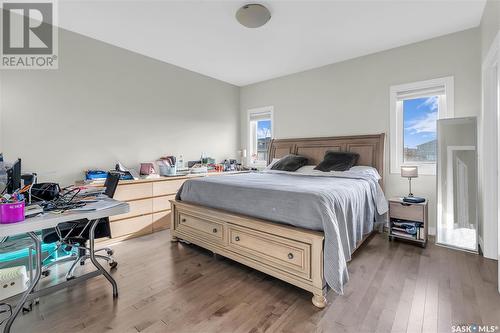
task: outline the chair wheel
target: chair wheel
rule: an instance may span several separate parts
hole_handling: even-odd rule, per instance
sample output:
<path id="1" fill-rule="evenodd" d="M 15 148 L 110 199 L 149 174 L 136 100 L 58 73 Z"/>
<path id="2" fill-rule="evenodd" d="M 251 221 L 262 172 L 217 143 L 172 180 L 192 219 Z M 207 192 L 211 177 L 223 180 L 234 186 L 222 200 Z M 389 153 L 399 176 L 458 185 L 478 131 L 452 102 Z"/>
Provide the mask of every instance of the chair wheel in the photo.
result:
<path id="1" fill-rule="evenodd" d="M 85 261 L 80 261 L 80 265 L 83 266 L 85 265 Z"/>
<path id="2" fill-rule="evenodd" d="M 41 275 L 44 277 L 46 277 L 50 275 L 50 270 L 44 270 L 46 271 L 42 271 Z"/>
<path id="3" fill-rule="evenodd" d="M 109 262 L 109 265 L 111 269 L 115 269 L 117 267 L 118 263 L 116 261 L 113 261 Z"/>
<path id="4" fill-rule="evenodd" d="M 110 251 L 106 251 L 109 256 L 111 256 L 115 253 L 114 252 L 113 250 L 108 250 Z"/>
<path id="5" fill-rule="evenodd" d="M 69 281 L 75 279 L 75 276 L 70 276 L 65 278 L 67 279 L 65 280 Z"/>

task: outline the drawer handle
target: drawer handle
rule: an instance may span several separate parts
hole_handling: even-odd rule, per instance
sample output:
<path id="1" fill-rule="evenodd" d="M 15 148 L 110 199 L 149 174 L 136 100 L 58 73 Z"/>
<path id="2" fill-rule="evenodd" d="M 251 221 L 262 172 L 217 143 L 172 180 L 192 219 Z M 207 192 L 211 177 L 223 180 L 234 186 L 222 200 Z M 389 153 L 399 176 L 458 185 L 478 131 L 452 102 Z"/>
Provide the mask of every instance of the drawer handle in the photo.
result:
<path id="1" fill-rule="evenodd" d="M 238 236 L 236 236 L 235 239 L 235 241 L 240 241 L 240 237 Z"/>
<path id="2" fill-rule="evenodd" d="M 217 233 L 217 228 L 215 228 L 211 231 L 213 231 L 213 233 Z"/>
<path id="3" fill-rule="evenodd" d="M 181 222 L 186 222 L 186 220 L 187 219 L 183 218 L 182 217 Z"/>
<path id="4" fill-rule="evenodd" d="M 288 259 L 293 259 L 294 257 L 295 256 L 291 253 L 288 253 Z"/>

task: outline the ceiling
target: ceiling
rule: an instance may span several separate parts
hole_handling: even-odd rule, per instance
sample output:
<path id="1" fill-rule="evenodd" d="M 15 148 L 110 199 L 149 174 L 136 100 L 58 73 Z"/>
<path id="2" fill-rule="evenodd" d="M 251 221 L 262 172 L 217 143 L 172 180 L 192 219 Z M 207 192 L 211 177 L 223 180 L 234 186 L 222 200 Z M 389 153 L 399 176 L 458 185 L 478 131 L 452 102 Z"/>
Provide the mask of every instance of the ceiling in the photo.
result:
<path id="1" fill-rule="evenodd" d="M 186 69 L 236 85 L 241 86 L 321 66 L 470 28 L 479 26 L 485 0 L 428 1 L 408 0 L 376 1 L 255 1 L 268 7 L 272 14 L 271 20 L 262 28 L 250 29 L 242 26 L 235 20 L 235 11 L 247 1 L 118 1 L 85 1 L 59 1 L 59 25 L 64 28 Z"/>

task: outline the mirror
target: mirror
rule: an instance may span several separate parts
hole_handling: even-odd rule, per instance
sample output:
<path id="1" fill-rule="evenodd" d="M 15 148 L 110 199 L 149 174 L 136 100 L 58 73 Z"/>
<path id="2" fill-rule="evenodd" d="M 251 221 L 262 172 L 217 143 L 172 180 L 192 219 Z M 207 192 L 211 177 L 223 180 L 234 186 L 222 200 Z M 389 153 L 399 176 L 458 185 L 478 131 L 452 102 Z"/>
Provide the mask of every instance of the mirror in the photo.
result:
<path id="1" fill-rule="evenodd" d="M 437 233 L 436 244 L 474 252 L 478 251 L 478 245 L 477 190 L 478 179 L 477 166 L 477 121 L 475 117 L 466 118 L 441 119 L 437 121 L 438 145 L 437 178 Z"/>

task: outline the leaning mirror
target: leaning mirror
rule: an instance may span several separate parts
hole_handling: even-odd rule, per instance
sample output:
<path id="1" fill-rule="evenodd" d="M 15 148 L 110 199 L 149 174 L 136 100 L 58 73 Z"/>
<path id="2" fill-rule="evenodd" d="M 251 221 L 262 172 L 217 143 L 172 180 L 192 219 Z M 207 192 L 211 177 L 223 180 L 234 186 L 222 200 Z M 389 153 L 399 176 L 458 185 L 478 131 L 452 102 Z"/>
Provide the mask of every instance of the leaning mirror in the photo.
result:
<path id="1" fill-rule="evenodd" d="M 477 190 L 478 177 L 477 170 L 477 122 L 475 117 L 464 118 L 442 119 L 437 121 L 438 147 L 437 176 L 437 208 L 438 212 L 437 221 L 437 244 L 469 251 L 477 252 L 478 248 Z"/>

